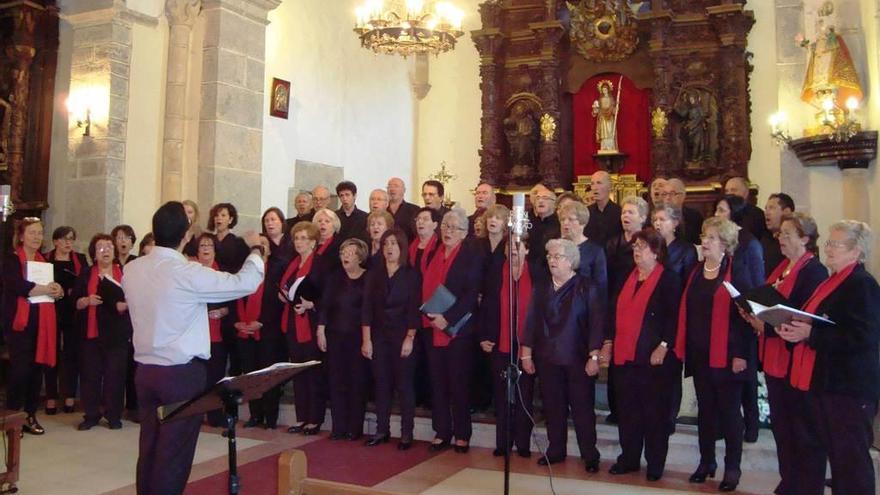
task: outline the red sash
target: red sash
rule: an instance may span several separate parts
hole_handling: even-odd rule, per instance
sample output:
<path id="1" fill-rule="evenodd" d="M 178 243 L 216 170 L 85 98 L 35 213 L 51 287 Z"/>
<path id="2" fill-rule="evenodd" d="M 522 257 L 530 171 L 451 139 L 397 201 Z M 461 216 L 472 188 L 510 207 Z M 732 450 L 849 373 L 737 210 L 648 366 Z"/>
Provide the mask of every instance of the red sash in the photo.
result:
<path id="1" fill-rule="evenodd" d="M 763 365 L 764 372 L 771 377 L 784 378 L 788 370 L 791 354 L 783 340 L 779 338 L 767 338 L 763 332 L 759 337 L 759 358 Z M 791 261 L 787 258 L 778 265 L 766 280 L 767 284 L 774 284 L 776 290 L 786 298 L 790 297 L 800 271 L 813 257 L 812 253 L 806 252 L 794 265 L 788 276 L 779 280 Z"/>
<path id="2" fill-rule="evenodd" d="M 221 319 L 217 319 L 209 318 L 209 323 L 210 343 L 217 343 L 222 342 Z M 216 271 L 219 271 L 219 265 L 215 260 L 210 267 L 211 268 Z"/>
<path id="3" fill-rule="evenodd" d="M 430 239 L 424 249 L 422 257 L 420 261 L 419 271 L 423 274 L 427 271 L 427 263 L 431 253 L 433 252 L 437 245 L 438 241 L 438 237 L 435 233 Z M 408 258 L 411 266 L 415 266 L 415 262 L 417 254 L 419 242 L 417 237 L 409 246 Z"/>
<path id="4" fill-rule="evenodd" d="M 816 352 L 808 346 L 805 340 L 796 345 L 793 351 L 790 381 L 791 385 L 799 390 L 806 391 L 810 389 L 816 357 Z M 814 314 L 823 301 L 841 285 L 851 274 L 859 263 L 855 262 L 831 276 L 819 285 L 803 307 L 804 311 Z"/>
<path id="5" fill-rule="evenodd" d="M 91 340 L 98 337 L 99 331 L 97 321 L 97 306 L 89 305 L 87 312 L 87 328 L 86 339 Z M 98 290 L 99 274 L 100 269 L 97 264 L 92 266 L 87 287 L 87 295 L 96 295 Z M 121 284 L 123 275 L 121 267 L 117 263 L 112 263 L 112 275 L 115 280 Z"/>
<path id="6" fill-rule="evenodd" d="M 729 293 L 720 283 L 713 296 L 713 302 L 710 333 L 710 358 L 709 363 L 711 368 L 722 369 L 728 367 L 728 350 L 730 315 L 730 305 L 731 299 Z M 692 282 L 698 272 L 702 272 L 703 262 L 693 269 L 681 299 L 678 322 L 675 352 L 679 359 L 684 361 L 686 348 L 687 297 Z M 733 263 L 731 258 L 728 263 L 723 280 L 730 283 Z"/>
<path id="7" fill-rule="evenodd" d="M 442 246 L 440 251 L 434 256 L 425 273 L 422 289 L 422 301 L 428 301 L 438 287 L 445 283 L 450 268 L 460 251 L 462 245 L 460 242 L 447 256 L 445 250 Z M 447 347 L 452 338 L 444 332 L 433 326 L 433 344 L 436 347 Z M 431 320 L 425 315 L 422 316 L 424 326 L 428 327 L 432 326 Z"/>
<path id="8" fill-rule="evenodd" d="M 280 287 L 287 287 L 288 280 L 295 274 L 294 280 L 298 278 L 307 276 L 311 270 L 314 257 L 312 253 L 300 267 L 301 256 L 298 256 L 291 261 L 281 280 Z M 307 311 L 302 314 L 294 314 L 294 320 L 296 335 L 296 341 L 299 343 L 306 343 L 312 340 L 310 319 Z M 287 333 L 289 325 L 290 304 L 285 304 L 282 316 L 281 325 L 282 333 Z"/>
<path id="9" fill-rule="evenodd" d="M 257 289 L 256 292 L 245 298 L 238 299 L 237 304 L 238 322 L 245 323 L 250 323 L 257 322 L 261 313 L 262 301 L 264 289 L 264 285 L 262 282 Z M 237 333 L 238 338 L 247 339 L 251 337 L 256 341 L 261 341 L 260 329 L 258 328 L 252 335 L 241 331 Z"/>
<path id="10" fill-rule="evenodd" d="M 333 243 L 335 236 L 331 236 L 331 237 L 317 248 L 317 254 L 322 256 L 332 243 Z"/>
<path id="11" fill-rule="evenodd" d="M 509 295 L 510 289 L 509 278 L 508 274 L 510 270 L 509 260 L 505 260 L 502 271 L 502 283 L 500 295 L 501 301 L 500 326 L 500 334 L 498 343 L 498 349 L 500 353 L 510 354 L 510 299 Z M 528 267 L 528 263 L 524 262 L 519 280 L 517 299 L 517 318 L 518 322 L 517 329 L 517 342 L 521 339 L 525 326 L 526 314 L 528 305 L 532 290 L 532 282 Z"/>
<path id="12" fill-rule="evenodd" d="M 37 307 L 38 311 L 37 348 L 34 362 L 52 367 L 56 366 L 57 336 L 55 304 L 43 304 Z M 19 296 L 16 301 L 16 310 L 11 330 L 19 332 L 24 331 L 27 326 L 29 320 L 31 305 L 28 300 L 27 296 Z M 27 280 L 27 258 L 23 248 L 19 247 L 16 251 L 21 267 L 23 280 Z M 44 257 L 37 251 L 34 256 L 34 261 L 45 262 Z"/>
<path id="13" fill-rule="evenodd" d="M 639 272 L 637 268 L 632 271 L 619 294 L 616 309 L 616 329 L 613 347 L 614 365 L 621 365 L 635 360 L 637 344 L 641 333 L 648 303 L 654 292 L 664 270 L 663 265 L 658 263 L 641 286 L 637 288 L 637 281 Z"/>

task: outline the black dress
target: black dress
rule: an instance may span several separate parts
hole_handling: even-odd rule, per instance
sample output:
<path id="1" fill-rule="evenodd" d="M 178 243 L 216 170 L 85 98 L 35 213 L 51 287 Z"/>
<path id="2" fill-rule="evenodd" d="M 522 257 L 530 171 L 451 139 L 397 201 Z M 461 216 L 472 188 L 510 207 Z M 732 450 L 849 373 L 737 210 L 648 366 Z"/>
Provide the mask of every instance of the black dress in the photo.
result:
<path id="1" fill-rule="evenodd" d="M 72 292 L 78 276 L 83 272 L 88 270 L 89 266 L 85 256 L 81 253 L 71 252 L 69 260 L 63 261 L 55 259 L 55 250 L 47 254 L 47 261 L 54 264 L 54 280 L 60 284 L 64 291 L 64 297 L 56 301 L 55 307 L 57 320 L 59 357 L 58 367 L 45 369 L 46 398 L 57 398 L 59 381 L 61 396 L 65 398 L 76 398 L 79 378 L 79 336 L 75 316 L 76 312 L 75 301 L 72 297 Z M 80 272 L 76 272 L 76 265 L 73 260 L 75 256 L 79 262 Z"/>

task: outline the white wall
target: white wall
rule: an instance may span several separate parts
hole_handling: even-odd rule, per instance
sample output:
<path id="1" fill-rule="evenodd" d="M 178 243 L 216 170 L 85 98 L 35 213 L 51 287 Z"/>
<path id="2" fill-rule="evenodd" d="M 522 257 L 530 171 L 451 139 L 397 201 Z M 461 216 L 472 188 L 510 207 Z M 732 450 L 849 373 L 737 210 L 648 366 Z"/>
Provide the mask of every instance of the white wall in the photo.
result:
<path id="1" fill-rule="evenodd" d="M 287 0 L 269 14 L 266 40 L 266 96 L 270 95 L 272 77 L 291 81 L 291 100 L 288 120 L 265 116 L 263 134 L 262 207 L 277 206 L 286 210 L 288 188 L 295 186 L 293 164 L 298 159 L 344 167 L 344 177 L 356 183 L 360 192 L 357 203 L 362 210 L 367 208 L 369 190 L 385 187 L 388 177 L 399 176 L 405 180 L 410 191 L 414 191 L 413 113 L 414 99 L 410 90 L 409 71 L 412 62 L 401 58 L 374 54 L 360 47 L 359 41 L 353 30 L 355 8 L 362 0 Z"/>

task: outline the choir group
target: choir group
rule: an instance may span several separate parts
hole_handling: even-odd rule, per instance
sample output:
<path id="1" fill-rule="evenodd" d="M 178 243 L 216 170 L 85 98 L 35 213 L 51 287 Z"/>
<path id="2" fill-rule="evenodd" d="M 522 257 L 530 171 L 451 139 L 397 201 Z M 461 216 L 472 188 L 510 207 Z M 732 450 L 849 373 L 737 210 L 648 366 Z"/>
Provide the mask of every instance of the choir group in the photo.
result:
<path id="1" fill-rule="evenodd" d="M 293 219 L 274 206 L 261 215 L 265 278 L 255 293 L 242 299 L 208 306 L 211 349 L 206 384 L 283 361 L 323 361 L 293 379 L 296 420 L 289 433 L 318 434 L 329 402 L 333 440 L 361 440 L 367 399 L 373 397 L 377 419 L 376 433 L 364 440 L 368 447 L 389 441 L 391 407 L 396 395 L 401 421 L 400 451 L 412 447 L 416 403 L 430 404 L 435 435 L 429 449 L 468 452 L 473 402 L 493 396 L 497 418 L 496 457 L 511 451 L 530 457 L 534 396 L 540 397 L 550 445 L 537 461 L 541 466 L 565 461 L 569 415 L 573 423 L 581 458 L 588 472 L 599 471 L 594 400 L 599 368 L 608 367 L 609 421 L 618 423 L 621 453 L 610 468 L 611 475 L 640 471 L 643 450 L 648 481 L 661 479 L 682 395 L 682 374 L 693 377 L 697 400 L 700 462 L 689 481 L 699 484 L 716 475 L 715 443 L 725 440 L 722 492 L 735 490 L 740 480 L 743 442 L 758 439 L 757 372 L 765 373 L 781 478 L 775 494 L 823 494 L 827 460 L 831 466 L 835 494 L 873 494 L 872 425 L 880 392 L 880 288 L 864 266 L 873 239 L 865 223 L 846 220 L 833 224 L 820 251 L 816 222 L 783 193 L 771 194 L 763 211 L 748 202 L 748 183 L 740 177 L 729 179 L 710 219 L 685 205 L 686 185 L 678 179 L 656 179 L 650 186 L 650 202 L 635 196 L 613 203 L 608 173 L 594 174 L 589 201 L 539 185 L 531 190 L 530 228 L 523 244 L 508 246 L 508 208 L 497 203 L 490 183 L 476 187 L 474 215 L 443 206 L 444 184 L 428 180 L 422 187 L 423 208 L 405 201 L 404 181 L 393 177 L 385 190 L 371 191 L 369 213 L 356 207 L 357 186 L 346 180 L 335 187 L 341 208 L 329 210 L 330 193 L 324 186 L 298 196 Z M 144 236 L 137 256 L 131 252 L 138 238 L 127 224 L 90 238 L 87 258 L 73 249 L 78 233 L 66 226 L 52 232 L 53 250 L 43 253 L 43 226 L 39 218 L 23 218 L 16 227 L 14 250 L 3 263 L 3 326 L 10 357 L 6 408 L 27 411 L 26 432 L 45 433 L 35 416 L 45 381 L 46 413 L 73 412 L 77 395 L 85 415 L 79 430 L 94 428 L 104 417 L 111 429 L 121 428 L 124 409 L 138 410 L 133 380 L 132 326 L 120 285 L 128 262 L 151 251 L 151 235 Z M 188 258 L 214 270 L 237 273 L 251 249 L 232 232 L 240 218 L 232 203 L 213 205 L 203 232 L 198 205 L 184 201 L 192 235 L 182 251 Z M 773 327 L 737 306 L 723 281 L 744 293 L 769 283 L 794 307 L 828 318 L 835 324 L 795 320 Z M 277 427 L 281 391 L 279 387 L 251 403 L 247 427 Z M 512 418 L 507 411 L 504 371 L 513 352 L 522 368 Z M 54 264 L 54 282 L 43 285 L 28 281 L 27 267 L 32 260 Z M 451 306 L 440 314 L 419 311 L 442 285 L 451 295 Z M 224 419 L 213 412 L 206 421 L 219 426 Z M 36 296 L 52 297 L 54 304 L 32 302 Z"/>

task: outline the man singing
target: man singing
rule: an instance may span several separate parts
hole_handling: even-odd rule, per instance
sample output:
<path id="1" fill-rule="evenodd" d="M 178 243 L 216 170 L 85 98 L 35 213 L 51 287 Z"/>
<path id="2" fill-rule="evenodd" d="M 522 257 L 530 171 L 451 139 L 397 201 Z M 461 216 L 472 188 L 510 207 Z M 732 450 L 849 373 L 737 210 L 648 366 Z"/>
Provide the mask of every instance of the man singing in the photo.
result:
<path id="1" fill-rule="evenodd" d="M 123 285 L 133 325 L 134 358 L 139 363 L 135 377 L 141 423 L 137 469 L 137 494 L 142 495 L 170 495 L 183 493 L 191 469 L 202 417 L 195 416 L 160 425 L 156 411 L 158 406 L 189 400 L 204 391 L 206 386 L 205 362 L 210 356 L 210 345 L 207 303 L 218 303 L 247 296 L 255 291 L 263 279 L 264 263 L 260 255 L 259 235 L 249 231 L 242 238 L 252 251 L 237 275 L 219 272 L 187 260 L 181 253 L 190 226 L 182 203 L 173 201 L 160 206 L 151 220 L 156 245 L 150 254 L 139 258 L 126 266 Z"/>

